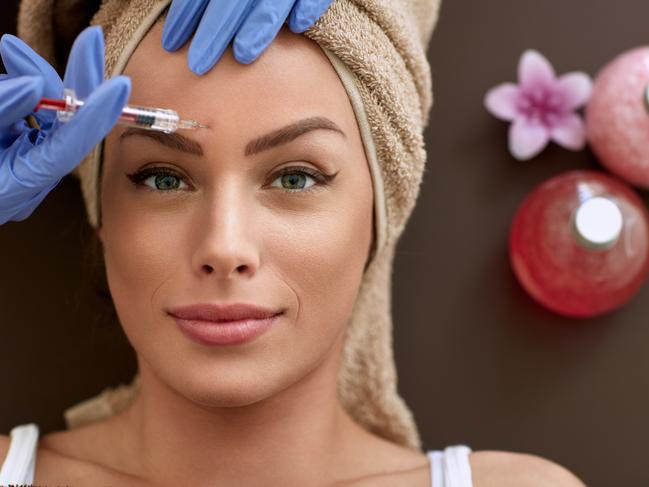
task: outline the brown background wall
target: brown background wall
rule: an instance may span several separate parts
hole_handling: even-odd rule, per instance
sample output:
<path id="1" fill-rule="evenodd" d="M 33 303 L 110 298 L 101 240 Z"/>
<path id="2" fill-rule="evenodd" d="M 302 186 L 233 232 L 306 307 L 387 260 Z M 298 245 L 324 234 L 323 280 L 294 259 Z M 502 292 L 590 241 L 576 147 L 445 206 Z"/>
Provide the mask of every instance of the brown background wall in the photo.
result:
<path id="1" fill-rule="evenodd" d="M 520 201 L 536 184 L 567 169 L 599 167 L 590 151 L 570 152 L 553 145 L 532 161 L 516 162 L 506 151 L 507 124 L 491 117 L 481 105 L 485 90 L 505 80 L 515 81 L 518 56 L 529 47 L 544 53 L 560 73 L 580 69 L 593 75 L 618 53 L 649 42 L 649 4 L 644 0 L 492 0 L 443 0 L 440 18 L 428 55 L 433 69 L 435 105 L 427 135 L 429 162 L 419 202 L 397 251 L 394 286 L 395 351 L 400 378 L 399 387 L 416 416 L 427 449 L 462 442 L 476 449 L 498 449 L 536 453 L 566 465 L 593 487 L 649 485 L 649 437 L 647 425 L 649 405 L 649 284 L 626 307 L 606 317 L 582 321 L 563 319 L 541 309 L 518 286 L 507 262 L 506 244 L 509 223 Z M 0 252 L 2 256 L 0 352 L 0 432 L 7 433 L 14 424 L 36 421 L 44 432 L 64 428 L 61 411 L 75 402 L 132 378 L 136 365 L 129 346 L 117 328 L 95 320 L 100 300 L 93 294 L 81 262 L 86 221 L 78 182 L 67 176 L 27 221 L 0 226 Z M 15 1 L 5 1 L 0 8 L 1 32 L 14 32 Z"/>

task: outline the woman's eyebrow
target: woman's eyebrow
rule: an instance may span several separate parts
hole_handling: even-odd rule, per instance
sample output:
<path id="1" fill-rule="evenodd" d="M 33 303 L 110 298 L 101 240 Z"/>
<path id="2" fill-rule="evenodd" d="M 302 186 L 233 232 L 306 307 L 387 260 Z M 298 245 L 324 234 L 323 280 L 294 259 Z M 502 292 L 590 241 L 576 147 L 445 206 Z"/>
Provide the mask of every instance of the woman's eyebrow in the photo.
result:
<path id="1" fill-rule="evenodd" d="M 149 138 L 171 149 L 187 153 L 198 156 L 203 156 L 203 151 L 202 146 L 195 140 L 176 133 L 167 133 L 130 126 L 119 136 L 120 143 L 129 136 L 141 136 Z"/>
<path id="2" fill-rule="evenodd" d="M 340 127 L 328 118 L 320 116 L 316 116 L 303 119 L 271 132 L 249 142 L 246 146 L 244 153 L 245 156 L 250 156 L 289 142 L 305 134 L 315 130 L 322 129 L 334 131 L 339 133 L 346 138 L 346 135 Z"/>
<path id="3" fill-rule="evenodd" d="M 328 118 L 320 116 L 306 118 L 270 132 L 249 142 L 246 146 L 244 152 L 244 156 L 251 156 L 289 142 L 309 132 L 320 129 L 331 130 L 339 133 L 346 139 L 346 135 L 340 127 Z M 130 136 L 138 135 L 149 138 L 171 149 L 199 156 L 204 154 L 202 146 L 195 140 L 175 132 L 171 134 L 134 127 L 128 127 L 119 137 L 120 142 Z"/>

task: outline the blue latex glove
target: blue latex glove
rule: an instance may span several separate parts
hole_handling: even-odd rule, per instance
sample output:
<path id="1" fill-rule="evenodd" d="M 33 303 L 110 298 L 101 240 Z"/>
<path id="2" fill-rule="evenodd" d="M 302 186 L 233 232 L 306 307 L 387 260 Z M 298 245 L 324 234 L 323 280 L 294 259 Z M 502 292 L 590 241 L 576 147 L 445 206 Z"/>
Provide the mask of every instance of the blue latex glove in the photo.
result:
<path id="1" fill-rule="evenodd" d="M 64 176 L 72 171 L 84 158 L 112 129 L 129 97 L 131 88 L 130 78 L 121 75 L 104 82 L 104 41 L 101 27 L 88 27 L 79 35 L 72 46 L 63 81 L 49 64 L 18 37 L 6 33 L 0 40 L 0 54 L 8 73 L 0 75 L 0 224 L 10 221 L 21 221 L 27 218 Z M 85 103 L 67 123 L 59 122 L 54 111 L 46 110 L 33 111 L 41 97 L 62 98 L 64 87 L 73 89 Z M 23 118 L 31 113 L 42 128 L 31 128 Z"/>
<path id="2" fill-rule="evenodd" d="M 165 50 L 174 51 L 180 48 L 196 30 L 188 52 L 188 64 L 190 69 L 197 74 L 201 75 L 210 70 L 219 60 L 234 37 L 233 50 L 235 59 L 241 63 L 248 64 L 255 60 L 272 42 L 288 17 L 289 28 L 295 33 L 302 33 L 320 18 L 331 4 L 331 0 L 173 0 L 163 28 L 162 45 Z"/>

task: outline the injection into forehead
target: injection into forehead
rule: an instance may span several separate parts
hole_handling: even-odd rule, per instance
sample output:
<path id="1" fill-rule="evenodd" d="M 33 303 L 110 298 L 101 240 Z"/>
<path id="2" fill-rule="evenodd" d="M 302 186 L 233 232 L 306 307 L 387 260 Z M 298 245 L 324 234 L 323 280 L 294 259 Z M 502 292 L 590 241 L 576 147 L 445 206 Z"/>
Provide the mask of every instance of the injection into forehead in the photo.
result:
<path id="1" fill-rule="evenodd" d="M 325 116 L 315 116 L 303 119 L 272 131 L 248 142 L 244 150 L 244 156 L 248 157 L 288 143 L 304 135 L 317 130 L 326 130 L 338 133 L 347 138 L 346 133 L 334 122 Z M 178 133 L 167 134 L 143 129 L 136 127 L 128 127 L 119 137 L 120 142 L 131 136 L 139 136 L 151 139 L 171 149 L 200 157 L 204 155 L 203 147 L 198 141 Z"/>

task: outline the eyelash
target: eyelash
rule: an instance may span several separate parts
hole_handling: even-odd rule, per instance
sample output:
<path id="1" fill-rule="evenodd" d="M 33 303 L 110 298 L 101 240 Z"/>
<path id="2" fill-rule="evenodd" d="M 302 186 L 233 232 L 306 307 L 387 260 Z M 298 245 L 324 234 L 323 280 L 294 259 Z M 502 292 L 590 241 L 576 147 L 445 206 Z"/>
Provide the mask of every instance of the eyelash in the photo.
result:
<path id="1" fill-rule="evenodd" d="M 306 194 L 321 189 L 329 184 L 336 176 L 338 172 L 331 175 L 320 172 L 304 166 L 291 166 L 293 167 L 284 168 L 274 174 L 273 181 L 282 176 L 288 174 L 303 174 L 311 177 L 316 181 L 313 185 L 304 189 L 290 189 L 278 188 L 287 193 L 299 193 Z M 182 189 L 175 188 L 175 189 L 160 190 L 148 187 L 143 182 L 151 176 L 166 175 L 176 177 L 186 182 L 184 177 L 180 176 L 177 172 L 165 167 L 150 167 L 126 176 L 133 182 L 136 187 L 140 187 L 144 186 L 151 191 L 160 193 L 182 191 Z"/>

